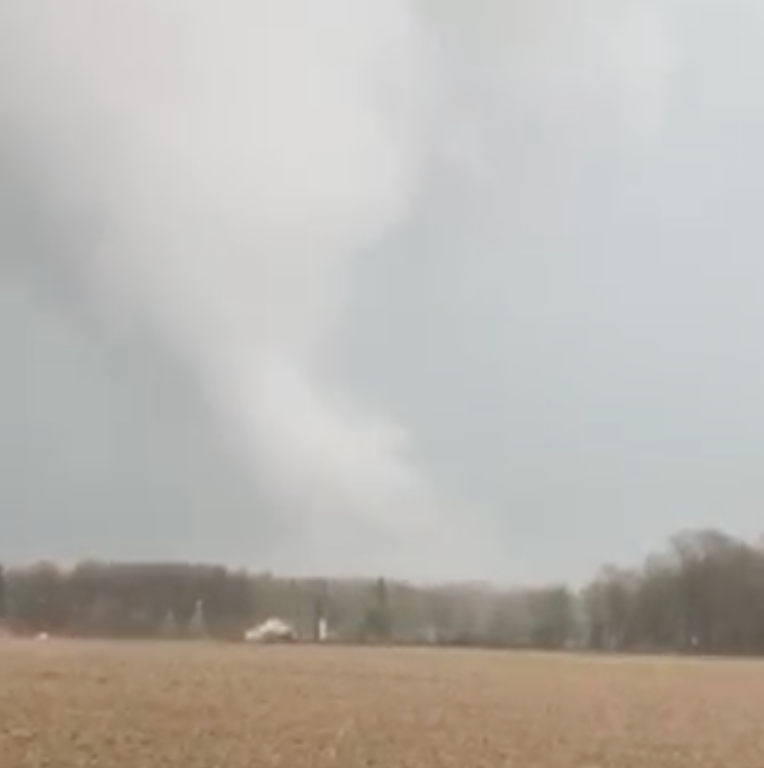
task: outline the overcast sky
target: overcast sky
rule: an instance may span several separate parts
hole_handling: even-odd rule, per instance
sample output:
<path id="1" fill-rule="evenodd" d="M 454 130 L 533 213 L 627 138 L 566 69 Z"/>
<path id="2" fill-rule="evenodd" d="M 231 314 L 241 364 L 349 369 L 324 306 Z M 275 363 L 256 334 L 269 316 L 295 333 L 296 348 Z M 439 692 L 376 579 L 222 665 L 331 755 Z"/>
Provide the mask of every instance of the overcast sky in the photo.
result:
<path id="1" fill-rule="evenodd" d="M 403 424 L 415 466 L 438 510 L 432 528 L 407 533 L 401 485 L 384 498 L 393 524 L 386 535 L 381 502 L 366 517 L 332 516 L 319 504 L 306 523 L 288 477 L 269 489 L 269 476 L 284 469 L 283 452 L 270 454 L 264 437 L 249 454 L 226 434 L 234 411 L 221 418 L 205 378 L 181 343 L 141 325 L 107 321 L 89 281 L 74 266 L 81 254 L 97 251 L 110 211 L 61 206 L 21 130 L 45 113 L 10 95 L 8 74 L 0 83 L 0 560 L 83 556 L 196 558 L 262 567 L 409 570 L 413 554 L 396 556 L 406 538 L 420 546 L 428 574 L 523 580 L 585 576 L 605 561 L 634 562 L 681 528 L 711 526 L 757 537 L 764 496 L 764 230 L 760 222 L 764 191 L 764 14 L 752 0 L 646 3 L 584 0 L 579 13 L 550 0 L 546 14 L 484 0 L 468 12 L 446 2 L 437 13 L 425 2 L 410 11 L 428 41 L 433 108 L 415 145 L 432 144 L 405 198 L 360 235 L 345 240 L 344 294 L 331 325 L 333 374 L 370 409 Z M 393 475 L 390 465 L 337 497 L 349 506 Z M 253 423 L 278 443 L 280 428 L 299 430 L 299 419 L 264 421 L 269 404 Z M 277 337 L 305 366 L 317 348 L 285 333 Z M 49 157 L 87 158 L 85 139 L 75 152 L 47 141 Z M 59 202 L 76 164 L 55 171 Z M 313 15 L 302 26 L 304 39 L 327 32 Z M 277 336 L 257 332 L 247 343 L 274 346 Z M 16 16 L 33 52 L 43 45 Z M 261 273 L 243 271 L 240 300 L 247 302 L 247 280 Z M 252 285 L 252 302 L 268 301 L 266 289 Z M 0 0 L 1 17 L 16 0 Z M 310 191 L 320 199 L 323 175 Z M 84 19 L 93 8 L 78 0 Z"/>

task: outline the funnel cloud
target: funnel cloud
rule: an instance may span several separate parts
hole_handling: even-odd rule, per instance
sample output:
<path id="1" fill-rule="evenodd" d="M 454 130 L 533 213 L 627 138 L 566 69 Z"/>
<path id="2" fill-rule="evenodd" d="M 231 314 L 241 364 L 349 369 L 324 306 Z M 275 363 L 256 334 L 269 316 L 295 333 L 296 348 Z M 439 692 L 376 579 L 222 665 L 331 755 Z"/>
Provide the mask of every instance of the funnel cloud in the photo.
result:
<path id="1" fill-rule="evenodd" d="M 132 408 L 125 377 L 145 382 L 161 368 L 165 383 L 149 396 L 167 404 L 142 410 L 147 423 L 183 390 L 191 403 L 181 418 L 206 424 L 190 441 L 176 424 L 152 451 L 154 468 L 125 481 L 137 507 L 156 505 L 158 483 L 169 489 L 175 460 L 184 494 L 168 490 L 156 518 L 177 521 L 184 535 L 149 533 L 146 551 L 232 558 L 257 562 L 297 570 L 388 570 L 405 575 L 526 575 L 592 566 L 618 548 L 615 516 L 633 517 L 634 498 L 663 511 L 701 460 L 681 453 L 673 480 L 652 475 L 646 464 L 652 433 L 633 415 L 651 400 L 671 402 L 701 358 L 680 369 L 649 327 L 656 310 L 680 347 L 686 338 L 668 297 L 681 282 L 680 257 L 661 275 L 659 242 L 676 254 L 691 247 L 692 233 L 668 222 L 660 199 L 682 200 L 689 213 L 704 204 L 682 188 L 694 146 L 678 139 L 722 75 L 706 66 L 706 47 L 719 30 L 712 1 L 695 10 L 680 2 L 443 2 L 428 0 L 220 0 L 214 4 L 173 0 L 0 0 L 0 193 L 6 314 L 66 328 L 99 359 L 120 357 L 131 372 L 101 364 L 125 391 L 121 407 Z M 24 508 L 59 503 L 59 524 L 70 529 L 63 556 L 98 547 L 98 539 L 66 524 L 88 477 L 100 490 L 100 515 L 127 530 L 130 554 L 144 551 L 109 483 L 94 480 L 95 463 L 67 469 L 67 499 L 47 499 L 29 484 L 8 494 Z M 542 531 L 573 539 L 573 518 L 583 522 L 582 546 L 567 559 L 549 550 L 541 567 Z M 29 524 L 17 551 L 59 554 L 44 530 Z M 101 432 L 99 439 L 125 443 L 135 417 Z M 176 456 L 190 444 L 211 445 L 186 464 Z M 91 405 L 71 417 L 71 443 Z M 188 493 L 207 500 L 191 513 L 183 510 Z M 204 481 L 206 469 L 219 463 L 225 480 Z M 587 506 L 611 522 L 585 524 Z M 652 309 L 637 294 L 641 286 L 653 292 Z M 68 346 L 52 335 L 50 356 Z M 17 427 L 28 438 L 36 427 L 28 420 Z M 645 535 L 663 531 L 657 522 L 646 525 Z M 674 372 L 662 388 L 659 369 Z M 114 453 L 115 465 L 137 460 Z M 9 332 L 2 344 L 23 344 Z"/>

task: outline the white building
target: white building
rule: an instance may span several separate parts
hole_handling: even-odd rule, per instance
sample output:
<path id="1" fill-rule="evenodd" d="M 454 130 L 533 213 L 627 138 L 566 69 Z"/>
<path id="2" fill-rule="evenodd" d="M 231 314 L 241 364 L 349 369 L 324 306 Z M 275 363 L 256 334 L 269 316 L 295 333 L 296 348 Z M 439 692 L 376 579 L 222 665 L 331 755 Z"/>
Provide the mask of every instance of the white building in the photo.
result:
<path id="1" fill-rule="evenodd" d="M 273 617 L 267 620 L 261 624 L 246 631 L 245 636 L 245 641 L 256 643 L 281 642 L 288 642 L 296 640 L 297 636 L 293 627 L 289 624 L 281 619 Z"/>

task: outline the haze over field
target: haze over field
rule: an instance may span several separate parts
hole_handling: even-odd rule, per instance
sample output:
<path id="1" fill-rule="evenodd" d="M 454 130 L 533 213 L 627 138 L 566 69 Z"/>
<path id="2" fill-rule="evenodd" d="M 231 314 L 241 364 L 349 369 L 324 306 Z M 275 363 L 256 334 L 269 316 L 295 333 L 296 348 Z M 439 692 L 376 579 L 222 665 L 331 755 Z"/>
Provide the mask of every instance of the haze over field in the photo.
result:
<path id="1" fill-rule="evenodd" d="M 634 560 L 679 528 L 714 525 L 748 536 L 758 532 L 764 447 L 764 265 L 758 215 L 761 148 L 764 13 L 753 0 L 598 0 L 529 2 L 402 0 L 219 0 L 215 4 L 177 0 L 0 0 L 0 543 L 0 559 L 85 556 L 198 558 L 291 569 L 529 579 L 585 576 L 603 560 Z"/>

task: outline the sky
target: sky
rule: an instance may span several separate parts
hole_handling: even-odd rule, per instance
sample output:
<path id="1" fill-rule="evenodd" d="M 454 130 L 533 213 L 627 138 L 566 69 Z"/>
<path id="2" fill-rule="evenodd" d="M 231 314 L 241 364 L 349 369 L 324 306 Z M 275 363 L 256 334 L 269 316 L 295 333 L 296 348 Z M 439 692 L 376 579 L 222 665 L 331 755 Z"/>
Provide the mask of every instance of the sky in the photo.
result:
<path id="1" fill-rule="evenodd" d="M 0 558 L 13 562 L 44 557 L 187 558 L 296 572 L 361 573 L 521 581 L 584 578 L 604 562 L 636 562 L 681 529 L 710 526 L 758 537 L 764 482 L 764 265 L 758 211 L 764 156 L 761 150 L 764 13 L 753 0 L 616 0 L 476 2 L 329 0 L 320 7 L 306 0 L 197 2 L 0 0 Z"/>

